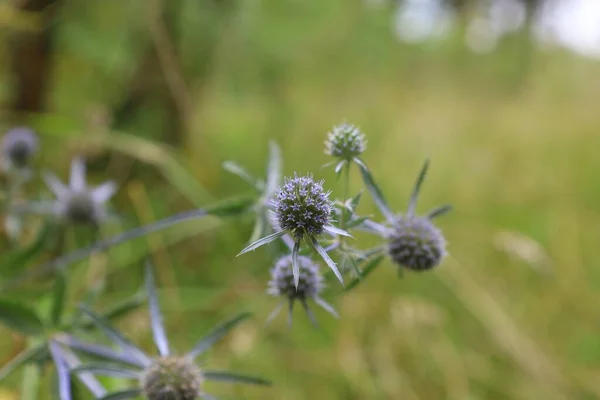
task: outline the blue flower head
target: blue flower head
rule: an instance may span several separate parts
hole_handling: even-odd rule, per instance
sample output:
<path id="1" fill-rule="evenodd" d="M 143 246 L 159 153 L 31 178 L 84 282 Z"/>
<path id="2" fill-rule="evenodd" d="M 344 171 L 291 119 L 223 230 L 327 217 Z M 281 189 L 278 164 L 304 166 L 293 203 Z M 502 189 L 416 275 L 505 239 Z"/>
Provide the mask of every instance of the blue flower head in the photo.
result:
<path id="1" fill-rule="evenodd" d="M 284 230 L 290 232 L 298 241 L 306 234 L 313 236 L 321 234 L 330 221 L 332 213 L 332 204 L 328 197 L 330 193 L 323 190 L 323 181 L 317 182 L 310 175 L 304 176 L 294 175 L 294 178 L 286 178 L 283 185 L 276 194 L 273 204 L 275 209 L 275 213 L 280 227 Z"/>
<path id="2" fill-rule="evenodd" d="M 349 161 L 361 155 L 366 149 L 367 142 L 363 133 L 356 126 L 348 124 L 342 124 L 333 128 L 333 130 L 329 133 L 326 141 L 325 142 L 325 153 L 334 157 Z"/>
<path id="3" fill-rule="evenodd" d="M 36 134 L 31 129 L 23 127 L 17 127 L 8 131 L 5 135 L 2 142 L 2 147 L 4 167 L 6 169 L 13 168 L 20 169 L 28 166 L 32 156 L 38 149 L 38 139 Z"/>

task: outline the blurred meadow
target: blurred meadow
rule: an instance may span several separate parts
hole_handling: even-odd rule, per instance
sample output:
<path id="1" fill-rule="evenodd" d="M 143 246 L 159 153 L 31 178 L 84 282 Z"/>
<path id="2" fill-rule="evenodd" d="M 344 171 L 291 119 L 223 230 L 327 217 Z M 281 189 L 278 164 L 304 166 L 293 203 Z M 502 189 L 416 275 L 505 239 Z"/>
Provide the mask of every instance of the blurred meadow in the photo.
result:
<path id="1" fill-rule="evenodd" d="M 332 170 L 320 167 L 330 161 L 323 151 L 327 131 L 344 120 L 358 125 L 369 140 L 364 157 L 394 210 L 405 211 L 417 171 L 428 156 L 432 164 L 418 206 L 420 213 L 446 201 L 456 208 L 438 222 L 448 240 L 450 255 L 437 270 L 399 275 L 389 259 L 348 295 L 330 275 L 324 297 L 339 310 L 339 321 L 315 309 L 321 329 L 315 330 L 299 309 L 290 330 L 282 316 L 265 328 L 265 320 L 278 301 L 264 294 L 276 249 L 270 245 L 236 259 L 252 231 L 252 216 L 191 220 L 96 254 L 68 268 L 77 285 L 68 290 L 71 309 L 99 279 L 107 285 L 93 308 L 100 310 L 136 292 L 142 284 L 142 259 L 149 251 L 157 271 L 159 294 L 173 348 L 184 351 L 214 324 L 244 310 L 255 315 L 220 342 L 206 360 L 206 364 L 272 379 L 272 388 L 209 384 L 208 389 L 220 398 L 255 399 L 404 399 L 409 400 L 600 399 L 600 255 L 597 251 L 600 234 L 600 61 L 563 47 L 537 44 L 524 27 L 504 35 L 491 51 L 475 52 L 464 39 L 466 28 L 460 17 L 444 35 L 417 42 L 405 42 L 397 34 L 394 15 L 401 2 L 180 0 L 122 1 L 33 0 L 0 2 L 0 126 L 3 131 L 18 123 L 37 130 L 41 143 L 35 166 L 67 179 L 71 157 L 85 155 L 92 184 L 115 179 L 120 188 L 111 205 L 121 218 L 101 228 L 102 238 L 180 212 L 252 192 L 245 182 L 223 170 L 222 162 L 235 159 L 257 176 L 264 177 L 270 138 L 282 146 L 285 175 L 309 172 L 325 180 L 325 187 L 341 197 L 341 187 Z M 146 307 L 142 307 L 114 322 L 136 343 L 153 352 Z M 36 279 L 2 295 L 23 300 L 43 313 L 48 307 L 49 280 Z M 24 337 L 0 326 L 0 366 L 8 362 L 26 345 Z M 89 244 L 95 239 L 87 231 L 69 231 L 60 245 L 63 253 Z M 0 399 L 22 399 L 21 371 L 0 384 Z M 10 266 L 11 274 L 1 271 L 1 279 L 58 256 L 55 248 L 24 265 Z M 37 174 L 25 187 L 25 193 L 48 193 Z M 47 73 L 45 86 L 22 80 L 36 75 L 36 65 Z M 351 192 L 363 189 L 358 170 L 352 170 Z M 367 195 L 359 212 L 378 215 Z M 27 46 L 33 47 L 46 40 L 35 55 L 23 55 Z M 362 247 L 374 243 L 372 236 L 357 236 Z M 22 93 L 31 90 L 41 92 L 39 103 Z M 33 231 L 40 219 L 26 218 Z M 104 384 L 116 387 L 119 381 L 106 378 Z M 42 387 L 39 399 L 52 399 Z M 3 249 L 10 242 L 3 232 Z"/>

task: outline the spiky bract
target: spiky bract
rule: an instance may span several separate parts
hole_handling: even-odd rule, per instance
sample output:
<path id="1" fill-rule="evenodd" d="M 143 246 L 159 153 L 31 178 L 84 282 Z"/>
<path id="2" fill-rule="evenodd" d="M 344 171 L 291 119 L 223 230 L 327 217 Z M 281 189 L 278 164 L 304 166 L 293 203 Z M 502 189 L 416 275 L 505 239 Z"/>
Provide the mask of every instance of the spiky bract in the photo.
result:
<path id="1" fill-rule="evenodd" d="M 360 156 L 366 149 L 366 141 L 365 136 L 356 126 L 348 124 L 342 124 L 333 128 L 333 129 L 328 135 L 325 145 L 326 146 L 325 153 L 331 156 L 350 161 L 354 158 Z"/>
<path id="2" fill-rule="evenodd" d="M 274 296 L 285 296 L 291 300 L 298 299 L 302 300 L 315 297 L 323 290 L 324 286 L 323 278 L 320 273 L 318 265 L 313 262 L 309 257 L 299 256 L 299 282 L 297 290 L 294 283 L 292 268 L 292 256 L 285 256 L 280 258 L 271 270 L 271 280 L 269 281 L 267 293 Z"/>
<path id="3" fill-rule="evenodd" d="M 317 182 L 313 180 L 312 176 L 300 176 L 294 175 L 294 178 L 286 178 L 282 187 L 280 187 L 273 202 L 276 217 L 281 228 L 292 233 L 296 240 L 301 239 L 305 234 L 314 235 L 321 234 L 330 220 L 332 211 L 332 205 L 328 197 L 329 193 L 324 191 L 323 186 L 323 181 Z"/>
<path id="4" fill-rule="evenodd" d="M 441 231 L 426 217 L 408 216 L 400 216 L 392 228 L 392 232 L 389 238 L 388 249 L 389 254 L 392 260 L 396 263 L 411 270 L 422 271 L 431 269 L 439 265 L 446 252 L 446 241 Z"/>
<path id="5" fill-rule="evenodd" d="M 10 167 L 21 168 L 26 167 L 29 163 L 32 155 L 37 151 L 38 145 L 38 139 L 36 134 L 31 129 L 23 127 L 18 127 L 12 129 L 7 132 L 3 139 L 2 145 L 2 149 L 6 167 Z"/>
<path id="6" fill-rule="evenodd" d="M 184 357 L 162 357 L 155 360 L 147 369 L 143 374 L 140 382 L 144 394 L 148 400 L 193 400 L 198 398 L 203 380 L 201 371 L 192 361 Z"/>

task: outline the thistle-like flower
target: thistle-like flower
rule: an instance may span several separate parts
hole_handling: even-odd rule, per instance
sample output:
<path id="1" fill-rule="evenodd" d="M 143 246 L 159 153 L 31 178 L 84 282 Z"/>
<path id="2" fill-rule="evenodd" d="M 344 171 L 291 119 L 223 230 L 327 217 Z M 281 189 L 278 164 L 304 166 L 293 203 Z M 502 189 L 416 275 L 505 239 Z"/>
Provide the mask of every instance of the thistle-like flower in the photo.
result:
<path id="1" fill-rule="evenodd" d="M 318 265 L 313 262 L 309 257 L 301 256 L 298 257 L 299 269 L 299 283 L 297 287 L 294 284 L 294 278 L 292 264 L 292 257 L 288 255 L 279 259 L 271 270 L 271 279 L 268 284 L 267 294 L 274 296 L 286 298 L 275 309 L 271 314 L 267 321 L 269 322 L 279 314 L 286 300 L 289 308 L 288 322 L 291 327 L 292 321 L 292 314 L 294 303 L 297 300 L 301 303 L 313 325 L 317 326 L 316 320 L 308 304 L 308 300 L 312 300 L 318 305 L 338 319 L 338 315 L 333 307 L 321 298 L 320 295 L 325 286 L 323 277 L 320 273 Z"/>
<path id="2" fill-rule="evenodd" d="M 152 363 L 143 373 L 141 377 L 140 382 L 144 396 L 150 400 L 193 400 L 197 398 L 203 382 L 201 370 L 189 359 L 184 357 L 180 357 L 169 356 L 155 359 Z"/>
<path id="3" fill-rule="evenodd" d="M 278 191 L 275 198 L 272 203 L 275 209 L 275 213 L 280 227 L 293 235 L 296 240 L 301 240 L 305 234 L 314 236 L 319 235 L 325 230 L 331 218 L 333 206 L 328 197 L 330 193 L 323 190 L 323 181 L 315 182 L 311 176 L 300 176 L 294 175 L 294 178 L 286 178 L 283 185 Z"/>
<path id="4" fill-rule="evenodd" d="M 87 223 L 96 224 L 107 218 L 108 214 L 105 207 L 105 203 L 113 196 L 117 189 L 116 184 L 112 181 L 106 182 L 97 187 L 92 189 L 87 186 L 85 178 L 85 164 L 81 158 L 75 158 L 71 164 L 71 172 L 69 186 L 64 185 L 54 174 L 48 173 L 44 174 L 44 179 L 47 185 L 57 198 L 49 207 L 49 211 L 64 221 L 72 223 Z"/>
<path id="5" fill-rule="evenodd" d="M 328 136 L 325 142 L 325 153 L 333 157 L 339 158 L 348 162 L 361 155 L 366 149 L 367 142 L 364 135 L 359 128 L 354 125 L 344 123 L 333 128 L 333 130 L 327 134 Z"/>
<path id="6" fill-rule="evenodd" d="M 429 161 L 426 161 L 420 172 L 411 196 L 407 213 L 396 217 L 388 231 L 388 254 L 392 260 L 401 267 L 416 271 L 422 271 L 431 269 L 439 265 L 446 253 L 446 241 L 442 233 L 432 222 L 433 218 L 443 215 L 451 210 L 451 206 L 447 205 L 435 208 L 425 216 L 416 216 L 415 210 L 420 190 L 428 169 Z"/>
<path id="7" fill-rule="evenodd" d="M 33 130 L 23 127 L 17 127 L 8 131 L 3 138 L 2 146 L 3 158 L 3 166 L 5 170 L 14 169 L 20 170 L 28 166 L 34 153 L 38 150 L 38 139 Z"/>
<path id="8" fill-rule="evenodd" d="M 292 249 L 292 268 L 295 286 L 298 287 L 300 279 L 298 258 L 302 241 L 304 238 L 308 243 L 323 259 L 332 270 L 338 279 L 343 283 L 343 279 L 335 263 L 329 256 L 326 251 L 317 240 L 317 236 L 325 232 L 335 235 L 342 235 L 349 236 L 347 232 L 330 225 L 332 214 L 333 206 L 329 198 L 330 193 L 323 190 L 323 181 L 317 183 L 310 175 L 304 176 L 299 176 L 295 174 L 293 178 L 286 178 L 283 185 L 276 192 L 275 198 L 271 201 L 279 230 L 252 243 L 240 252 L 240 255 L 283 237 L 287 232 L 294 237 L 294 245 Z"/>
<path id="9" fill-rule="evenodd" d="M 172 354 L 164 328 L 156 294 L 156 290 L 150 265 L 146 264 L 146 286 L 153 339 L 159 353 L 158 357 L 151 357 L 129 341 L 103 319 L 85 307 L 81 308 L 98 328 L 106 333 L 109 338 L 118 346 L 119 352 L 107 346 L 82 342 L 70 335 L 61 335 L 56 340 L 65 345 L 105 361 L 81 365 L 72 372 L 86 372 L 101 375 L 132 379 L 136 381 L 135 386 L 106 396 L 105 399 L 131 399 L 143 395 L 149 400 L 192 400 L 199 398 L 210 400 L 215 398 L 204 392 L 203 381 L 215 381 L 263 385 L 270 385 L 269 381 L 254 377 L 239 375 L 221 371 L 210 371 L 201 369 L 195 365 L 195 359 L 209 349 L 215 343 L 227 334 L 231 329 L 251 315 L 247 313 L 243 313 L 216 327 L 207 335 L 196 343 L 192 350 L 181 356 Z"/>

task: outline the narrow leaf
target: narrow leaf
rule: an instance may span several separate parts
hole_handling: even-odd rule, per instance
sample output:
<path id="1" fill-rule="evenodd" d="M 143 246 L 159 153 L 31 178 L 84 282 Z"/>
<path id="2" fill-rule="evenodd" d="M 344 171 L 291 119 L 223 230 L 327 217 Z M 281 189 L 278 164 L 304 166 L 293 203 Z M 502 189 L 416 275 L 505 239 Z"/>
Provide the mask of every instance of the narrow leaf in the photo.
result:
<path id="1" fill-rule="evenodd" d="M 0 370 L 0 382 L 8 376 L 17 369 L 29 362 L 37 358 L 40 354 L 45 348 L 46 343 L 44 342 L 24 350 L 16 356 L 11 360 L 6 363 Z"/>
<path id="2" fill-rule="evenodd" d="M 371 173 L 366 165 L 360 159 L 356 158 L 354 160 L 357 164 L 362 175 L 363 181 L 373 200 L 388 222 L 392 223 L 394 219 L 393 213 L 391 211 L 384 198 L 383 194 L 378 186 L 375 181 Z"/>
<path id="3" fill-rule="evenodd" d="M 36 364 L 29 364 L 24 367 L 22 379 L 21 394 L 21 400 L 37 400 L 39 396 L 40 377 L 41 373 L 40 369 L 40 365 Z"/>
<path id="4" fill-rule="evenodd" d="M 295 288 L 298 289 L 300 274 L 299 267 L 300 269 L 299 262 L 300 244 L 300 240 L 297 240 L 293 248 L 292 253 L 292 270 Z"/>
<path id="5" fill-rule="evenodd" d="M 312 236 L 309 236 L 310 243 L 311 245 L 323 259 L 336 276 L 342 285 L 344 285 L 343 278 L 340 272 L 337 267 L 336 263 L 330 258 L 328 254 L 325 250 L 318 242 L 316 238 Z"/>
<path id="6" fill-rule="evenodd" d="M 336 318 L 340 318 L 334 307 L 320 297 L 314 297 L 314 302 L 322 308 Z"/>
<path id="7" fill-rule="evenodd" d="M 116 344 L 122 349 L 133 356 L 133 357 L 146 366 L 150 364 L 151 360 L 138 348 L 108 324 L 104 319 L 85 307 L 81 306 L 80 308 L 87 316 L 91 318 L 95 325 L 99 328 Z"/>
<path id="8" fill-rule="evenodd" d="M 365 217 L 361 217 L 353 219 L 352 219 L 346 223 L 346 228 L 349 229 L 356 227 L 365 223 L 369 218 L 368 216 L 363 216 Z"/>
<path id="9" fill-rule="evenodd" d="M 70 335 L 62 334 L 55 337 L 55 340 L 71 348 L 93 356 L 108 359 L 113 361 L 131 365 L 141 368 L 144 368 L 147 364 L 138 360 L 131 355 L 126 353 L 116 351 L 106 346 L 94 344 L 85 343 Z"/>
<path id="10" fill-rule="evenodd" d="M 251 185 L 251 186 L 256 188 L 257 182 L 255 178 L 243 167 L 235 162 L 231 161 L 225 161 L 222 165 L 225 170 L 239 177 L 243 180 Z"/>
<path id="11" fill-rule="evenodd" d="M 168 340 L 164 328 L 163 320 L 158 303 L 152 268 L 151 264 L 147 260 L 145 268 L 146 286 L 150 312 L 150 317 L 153 336 L 155 343 L 161 356 L 167 356 L 170 354 Z"/>
<path id="12" fill-rule="evenodd" d="M 336 166 L 334 170 L 336 174 L 339 178 L 340 173 L 341 175 L 342 170 L 348 161 L 344 160 L 340 162 L 336 165 Z"/>
<path id="13" fill-rule="evenodd" d="M 280 147 L 278 145 L 275 141 L 271 140 L 269 143 L 269 159 L 267 171 L 267 179 L 265 191 L 265 197 L 268 198 L 272 197 L 275 193 L 277 189 L 280 184 L 282 171 L 282 159 Z"/>
<path id="14" fill-rule="evenodd" d="M 451 211 L 452 211 L 453 207 L 450 205 L 443 205 L 438 207 L 437 207 L 428 213 L 427 218 L 431 220 L 438 217 L 442 216 Z"/>
<path id="15" fill-rule="evenodd" d="M 339 235 L 347 237 L 353 238 L 349 233 L 344 230 L 338 228 L 330 225 L 328 225 L 324 227 L 324 229 L 325 231 L 332 234 L 333 235 Z"/>
<path id="16" fill-rule="evenodd" d="M 44 326 L 35 312 L 23 304 L 13 301 L 5 299 L 0 299 L 0 322 L 10 328 L 27 335 L 35 335 L 43 333 L 44 329 Z"/>
<path id="17" fill-rule="evenodd" d="M 106 363 L 91 363 L 89 364 L 83 364 L 72 369 L 71 372 L 74 373 L 88 372 L 93 374 L 127 379 L 136 379 L 140 377 L 140 372 L 124 368 L 118 365 L 113 365 Z"/>
<path id="18" fill-rule="evenodd" d="M 141 390 L 139 389 L 127 389 L 129 390 L 125 390 L 109 394 L 103 397 L 99 398 L 99 400 L 125 400 L 135 398 L 141 395 Z"/>
<path id="19" fill-rule="evenodd" d="M 304 298 L 300 300 L 300 301 L 310 321 L 314 328 L 318 329 L 319 327 L 318 323 L 316 319 L 305 298 Z"/>
<path id="20" fill-rule="evenodd" d="M 215 343 L 225 336 L 230 330 L 243 321 L 252 315 L 249 313 L 242 313 L 216 327 L 208 334 L 197 342 L 192 349 L 188 354 L 190 358 L 194 359 L 201 354 L 207 350 Z"/>
<path id="21" fill-rule="evenodd" d="M 57 379 L 59 395 L 60 400 L 72 400 L 71 395 L 71 383 L 69 370 L 68 366 L 66 362 L 62 356 L 62 352 L 58 344 L 53 341 L 49 341 L 49 348 L 55 367 Z"/>
<path id="22" fill-rule="evenodd" d="M 348 201 L 346 203 L 346 207 L 349 211 L 353 213 L 355 212 L 362 197 L 364 191 L 360 191 L 360 192 Z"/>
<path id="23" fill-rule="evenodd" d="M 81 381 L 94 396 L 96 398 L 102 397 L 106 394 L 106 390 L 101 383 L 97 380 L 95 376 L 90 373 L 80 372 L 76 374 L 78 379 Z M 61 348 L 63 356 L 70 370 L 72 370 L 76 367 L 78 367 L 81 363 L 80 359 L 72 352 L 65 348 Z M 78 396 L 72 396 L 75 398 Z"/>
<path id="24" fill-rule="evenodd" d="M 278 231 L 260 239 L 252 243 L 242 250 L 237 256 L 239 256 L 253 250 L 257 249 L 257 248 L 272 242 L 280 238 L 285 235 L 285 231 Z"/>
<path id="25" fill-rule="evenodd" d="M 416 205 L 422 184 L 425 178 L 429 165 L 429 160 L 427 159 L 424 164 L 420 172 L 414 187 L 413 192 L 410 199 L 407 214 L 410 216 L 414 215 Z"/>
<path id="26" fill-rule="evenodd" d="M 53 294 L 51 316 L 51 323 L 53 327 L 57 327 L 60 325 L 63 312 L 64 308 L 66 288 L 66 276 L 62 271 L 56 274 L 54 287 Z"/>
<path id="27" fill-rule="evenodd" d="M 270 381 L 260 378 L 235 374 L 227 372 L 219 371 L 207 371 L 203 373 L 203 377 L 207 380 L 218 381 L 222 382 L 235 383 L 249 384 L 258 385 L 265 385 L 269 386 L 272 384 Z"/>
<path id="28" fill-rule="evenodd" d="M 372 273 L 381 262 L 385 255 L 381 254 L 371 259 L 366 261 L 364 267 L 363 267 L 361 276 L 355 279 L 345 288 L 345 292 L 349 291 L 355 287 L 371 273 Z"/>

